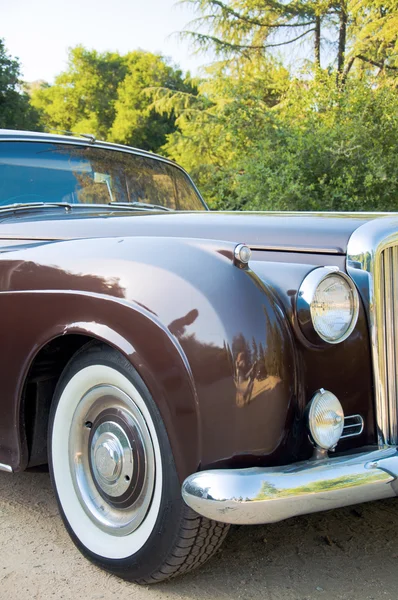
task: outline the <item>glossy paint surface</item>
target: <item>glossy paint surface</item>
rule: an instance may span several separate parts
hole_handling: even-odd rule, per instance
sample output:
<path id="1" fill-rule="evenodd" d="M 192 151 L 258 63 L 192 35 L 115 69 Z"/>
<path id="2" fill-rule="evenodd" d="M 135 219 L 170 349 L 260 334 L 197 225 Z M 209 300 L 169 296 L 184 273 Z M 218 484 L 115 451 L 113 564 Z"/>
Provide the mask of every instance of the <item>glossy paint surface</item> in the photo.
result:
<path id="1" fill-rule="evenodd" d="M 22 416 L 23 388 L 28 371 L 37 353 L 52 339 L 78 333 L 106 342 L 124 354 L 137 369 L 157 403 L 169 435 L 181 480 L 195 471 L 209 467 L 272 466 L 309 458 L 311 451 L 304 427 L 303 410 L 315 391 L 322 386 L 337 395 L 347 415 L 360 413 L 366 421 L 363 435 L 340 443 L 338 451 L 375 442 L 372 381 L 369 336 L 365 314 L 361 304 L 357 327 L 347 340 L 335 346 L 310 344 L 300 332 L 294 302 L 302 279 L 316 266 L 335 265 L 344 271 L 346 246 L 353 231 L 374 216 L 368 215 L 245 213 L 173 213 L 118 211 L 97 208 L 65 212 L 61 209 L 0 215 L 0 301 L 2 356 L 0 364 L 0 461 L 16 470 L 25 468 L 29 460 Z M 246 243 L 254 250 L 249 270 L 234 266 L 234 249 L 238 243 Z"/>
<path id="2" fill-rule="evenodd" d="M 234 245 L 191 240 L 132 238 L 109 238 L 58 242 L 8 251 L 0 254 L 0 312 L 7 316 L 2 325 L 2 341 L 7 352 L 0 371 L 2 386 L 1 407 L 4 418 L 0 424 L 1 458 L 16 468 L 26 463 L 23 444 L 19 442 L 20 400 L 25 376 L 37 351 L 55 337 L 79 332 L 108 342 L 128 357 L 140 373 L 157 402 L 165 422 L 182 478 L 202 465 L 241 460 L 248 456 L 257 461 L 276 454 L 285 438 L 291 416 L 295 384 L 295 364 L 289 330 L 268 291 L 249 272 L 235 267 L 232 260 Z"/>
<path id="3" fill-rule="evenodd" d="M 362 311 L 355 333 L 339 346 L 311 347 L 303 338 L 294 317 L 294 297 L 303 277 L 314 267 L 309 256 L 306 265 L 253 260 L 250 270 L 240 270 L 232 263 L 234 244 L 191 239 L 131 237 L 64 241 L 9 247 L 0 256 L 0 311 L 7 316 L 2 325 L 2 340 L 7 351 L 0 370 L 2 385 L 1 407 L 4 418 L 0 424 L 0 461 L 18 468 L 27 463 L 26 448 L 19 438 L 20 402 L 24 378 L 37 351 L 54 337 L 80 332 L 108 342 L 128 357 L 140 373 L 157 402 L 167 428 L 182 478 L 200 467 L 281 464 L 309 456 L 310 451 L 303 426 L 303 409 L 316 389 L 324 387 L 334 392 L 343 403 L 346 414 L 362 413 L 367 426 L 362 436 L 342 443 L 342 448 L 373 442 L 373 423 L 370 360 L 366 323 Z M 343 257 L 334 257 L 343 264 Z"/>
<path id="4" fill-rule="evenodd" d="M 342 404 L 346 416 L 360 414 L 365 422 L 365 428 L 360 436 L 340 441 L 336 451 L 343 451 L 353 447 L 375 443 L 375 419 L 370 342 L 366 314 L 362 301 L 360 303 L 358 321 L 352 334 L 340 344 L 332 345 L 320 340 L 318 344 L 311 343 L 304 336 L 298 322 L 296 303 L 297 294 L 302 281 L 311 270 L 320 266 L 328 266 L 332 263 L 345 273 L 345 256 L 332 257 L 330 261 L 325 261 L 323 256 L 299 255 L 300 262 L 293 262 L 289 254 L 287 262 L 276 262 L 274 253 L 255 254 L 256 260 L 251 262 L 251 267 L 281 301 L 285 315 L 293 331 L 296 353 L 300 375 L 297 381 L 297 389 L 299 421 L 303 410 L 315 391 L 323 387 L 336 395 Z M 271 260 L 267 260 L 269 254 L 273 255 Z"/>
<path id="5" fill-rule="evenodd" d="M 85 210 L 73 209 L 69 214 L 57 208 L 53 211 L 47 209 L 45 213 L 37 212 L 0 215 L 0 234 L 3 239 L 16 238 L 47 240 L 98 237 L 138 236 L 161 237 L 182 237 L 202 239 L 225 240 L 237 243 L 245 243 L 254 248 L 282 250 L 286 248 L 308 251 L 314 253 L 344 254 L 349 237 L 354 230 L 369 218 L 356 216 L 319 215 L 306 213 L 294 213 L 210 212 L 183 212 L 169 213 L 117 211 L 113 212 L 99 207 L 85 207 Z"/>

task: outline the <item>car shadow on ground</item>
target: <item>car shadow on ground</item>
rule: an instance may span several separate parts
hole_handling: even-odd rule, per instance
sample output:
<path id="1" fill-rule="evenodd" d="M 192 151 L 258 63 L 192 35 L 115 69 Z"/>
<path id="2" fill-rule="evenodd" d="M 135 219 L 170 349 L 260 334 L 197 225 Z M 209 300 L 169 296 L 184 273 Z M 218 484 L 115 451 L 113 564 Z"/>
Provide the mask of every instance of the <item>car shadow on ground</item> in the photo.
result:
<path id="1" fill-rule="evenodd" d="M 2 541 L 3 557 L 0 561 L 0 585 L 6 593 L 8 580 L 15 593 L 4 597 L 21 599 L 34 597 L 33 590 L 38 589 L 38 599 L 53 597 L 54 587 L 58 590 L 55 597 L 66 598 L 83 597 L 87 600 L 96 598 L 175 599 L 231 598 L 235 599 L 310 600 L 314 598 L 354 600 L 377 599 L 396 600 L 398 585 L 398 502 L 394 499 L 305 516 L 266 526 L 233 527 L 220 551 L 205 566 L 191 574 L 155 586 L 139 587 L 102 572 L 83 559 L 72 544 L 63 528 L 50 485 L 48 473 L 29 473 L 13 475 L 0 474 L 0 534 Z M 18 586 L 23 572 L 26 594 Z M 18 556 L 18 566 L 10 556 Z"/>

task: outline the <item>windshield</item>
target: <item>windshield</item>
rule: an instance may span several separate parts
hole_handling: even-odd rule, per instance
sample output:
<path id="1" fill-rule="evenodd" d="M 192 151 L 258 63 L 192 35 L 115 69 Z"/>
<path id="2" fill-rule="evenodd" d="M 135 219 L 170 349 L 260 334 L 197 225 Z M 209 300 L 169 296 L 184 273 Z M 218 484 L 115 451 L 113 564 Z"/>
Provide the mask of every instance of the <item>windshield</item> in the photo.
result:
<path id="1" fill-rule="evenodd" d="M 74 204 L 144 203 L 162 206 L 174 210 L 205 210 L 205 207 L 191 182 L 185 173 L 177 167 L 157 159 L 125 152 L 93 147 L 86 147 L 64 144 L 25 142 L 1 142 L 0 147 L 0 207 L 18 203 L 47 203 L 62 202 Z"/>

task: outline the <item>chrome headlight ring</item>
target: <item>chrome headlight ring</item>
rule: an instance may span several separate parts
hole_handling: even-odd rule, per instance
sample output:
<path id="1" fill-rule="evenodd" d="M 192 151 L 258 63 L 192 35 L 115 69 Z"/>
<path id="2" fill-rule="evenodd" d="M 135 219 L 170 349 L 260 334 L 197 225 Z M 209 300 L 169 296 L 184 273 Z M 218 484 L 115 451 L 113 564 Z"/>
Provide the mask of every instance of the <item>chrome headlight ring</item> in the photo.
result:
<path id="1" fill-rule="evenodd" d="M 297 315 L 301 329 L 308 340 L 316 345 L 322 342 L 337 344 L 347 339 L 354 329 L 357 322 L 359 310 L 359 296 L 353 281 L 336 267 L 320 267 L 314 269 L 305 277 L 298 291 L 297 304 Z M 330 288 L 340 285 L 340 307 L 332 295 L 329 306 L 325 300 L 328 293 L 327 284 L 329 280 Z M 333 334 L 333 325 L 335 321 L 335 331 Z M 324 331 L 329 329 L 329 335 Z M 326 322 L 329 317 L 330 323 Z M 342 301 L 346 304 L 343 307 Z M 343 289 L 343 298 L 341 295 Z"/>

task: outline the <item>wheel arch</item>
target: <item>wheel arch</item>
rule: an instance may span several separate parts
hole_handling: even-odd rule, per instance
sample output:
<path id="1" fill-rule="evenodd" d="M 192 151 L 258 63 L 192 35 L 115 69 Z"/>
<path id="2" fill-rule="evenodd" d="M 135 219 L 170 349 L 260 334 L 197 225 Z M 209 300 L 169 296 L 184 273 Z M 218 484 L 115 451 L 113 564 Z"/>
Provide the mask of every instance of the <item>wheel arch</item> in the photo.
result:
<path id="1" fill-rule="evenodd" d="M 68 334 L 54 337 L 39 348 L 31 361 L 29 368 L 23 383 L 20 405 L 20 413 L 22 444 L 26 445 L 28 460 L 27 467 L 36 467 L 47 463 L 47 436 L 50 408 L 57 383 L 64 369 L 75 353 L 90 343 L 100 342 L 95 338 L 81 334 Z"/>
<path id="2" fill-rule="evenodd" d="M 180 480 L 198 468 L 200 457 L 199 411 L 193 379 L 187 359 L 178 342 L 162 324 L 151 318 L 141 309 L 108 297 L 97 298 L 97 313 L 101 313 L 100 305 L 112 303 L 115 310 L 112 319 L 101 318 L 92 311 L 92 298 L 78 293 L 81 312 L 84 316 L 84 305 L 86 301 L 90 302 L 90 316 L 95 318 L 89 321 L 73 319 L 72 310 L 68 322 L 58 320 L 58 324 L 48 323 L 45 331 L 40 330 L 40 342 L 34 345 L 25 360 L 24 368 L 19 372 L 19 385 L 17 391 L 16 423 L 18 431 L 19 455 L 10 463 L 15 471 L 42 463 L 44 454 L 43 437 L 47 429 L 50 403 L 57 382 L 65 366 L 76 352 L 88 343 L 104 343 L 125 357 L 137 371 L 145 383 L 156 403 L 164 421 L 173 451 Z M 45 381 L 46 362 L 53 352 L 57 355 L 49 372 L 51 381 L 43 384 L 43 389 L 47 386 L 44 396 L 35 398 L 35 392 L 29 389 L 38 380 Z M 129 326 L 125 329 L 120 326 L 127 314 Z M 64 296 L 70 296 L 73 304 L 74 294 L 60 294 Z"/>

